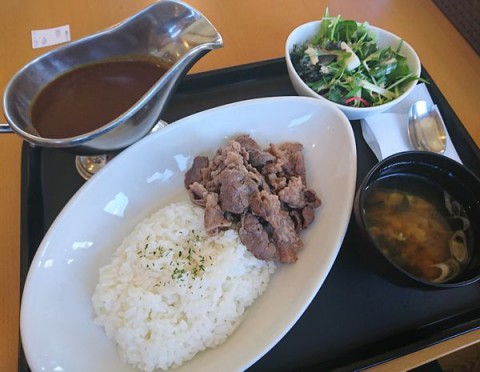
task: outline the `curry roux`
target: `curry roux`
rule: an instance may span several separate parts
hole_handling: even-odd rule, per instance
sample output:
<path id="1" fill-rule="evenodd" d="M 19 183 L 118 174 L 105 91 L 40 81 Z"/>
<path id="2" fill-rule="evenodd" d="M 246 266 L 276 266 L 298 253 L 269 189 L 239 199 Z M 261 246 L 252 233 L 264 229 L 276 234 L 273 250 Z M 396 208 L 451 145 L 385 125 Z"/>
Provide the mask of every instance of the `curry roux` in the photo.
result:
<path id="1" fill-rule="evenodd" d="M 98 129 L 116 118 L 125 112 L 139 100 L 165 73 L 166 69 L 157 63 L 146 59 L 131 59 L 127 60 L 111 60 L 85 65 L 65 73 L 52 81 L 41 91 L 33 102 L 31 109 L 31 118 L 33 126 L 42 137 L 49 138 L 67 138 L 77 136 Z"/>

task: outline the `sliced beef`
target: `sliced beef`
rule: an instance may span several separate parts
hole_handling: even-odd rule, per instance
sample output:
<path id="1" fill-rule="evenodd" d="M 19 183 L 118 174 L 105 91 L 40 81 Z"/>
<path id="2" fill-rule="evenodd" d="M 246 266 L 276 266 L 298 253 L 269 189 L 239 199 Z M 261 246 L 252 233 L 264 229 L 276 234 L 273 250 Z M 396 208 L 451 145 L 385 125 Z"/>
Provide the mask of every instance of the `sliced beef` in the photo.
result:
<path id="1" fill-rule="evenodd" d="M 220 184 L 219 193 L 220 205 L 224 211 L 236 214 L 242 214 L 248 206 L 250 195 L 257 190 L 257 183 L 251 178 L 246 170 L 238 169 L 224 169 L 216 178 L 216 183 Z"/>
<path id="2" fill-rule="evenodd" d="M 309 206 L 305 206 L 302 210 L 301 213 L 303 221 L 302 225 L 302 229 L 306 229 L 314 220 L 315 216 L 313 207 Z"/>
<path id="3" fill-rule="evenodd" d="M 247 162 L 248 158 L 248 152 L 244 149 L 243 149 L 239 143 L 233 140 L 230 140 L 223 146 L 218 149 L 215 155 L 212 159 L 212 176 L 214 177 L 224 170 L 226 168 L 237 168 L 244 167 Z"/>
<path id="4" fill-rule="evenodd" d="M 217 151 L 211 162 L 211 168 L 210 177 L 206 184 L 207 190 L 214 192 L 220 192 L 220 187 L 227 177 L 221 173 L 234 170 L 239 172 L 242 176 L 248 173 L 246 166 L 247 165 L 248 153 L 244 150 L 237 141 L 229 141 Z M 238 175 L 234 177 L 238 178 Z"/>
<path id="5" fill-rule="evenodd" d="M 266 177 L 272 175 L 274 175 L 281 176 L 283 172 L 282 168 L 283 164 L 280 160 L 280 159 L 277 158 L 274 162 L 268 163 L 263 167 L 262 166 L 261 173 Z"/>
<path id="6" fill-rule="evenodd" d="M 220 207 L 218 203 L 218 195 L 214 193 L 209 193 L 206 198 L 205 212 L 204 217 L 204 224 L 208 234 L 213 235 L 217 234 L 221 230 L 223 230 L 231 226 L 232 224 L 224 215 L 224 213 Z"/>
<path id="7" fill-rule="evenodd" d="M 289 214 L 293 221 L 295 230 L 298 234 L 302 230 L 307 228 L 314 220 L 315 216 L 315 213 L 313 208 L 307 205 L 302 209 L 294 209 L 290 210 Z"/>
<path id="8" fill-rule="evenodd" d="M 274 173 L 269 173 L 271 174 L 267 174 L 267 178 L 270 185 L 273 190 L 277 193 L 285 187 L 286 187 L 288 179 L 287 178 L 282 176 L 278 176 Z"/>
<path id="9" fill-rule="evenodd" d="M 311 207 L 312 208 L 316 208 L 320 207 L 321 203 L 321 201 L 314 190 L 310 189 L 306 189 L 304 193 L 305 198 L 307 205 Z"/>
<path id="10" fill-rule="evenodd" d="M 297 261 L 298 257 L 296 253 L 296 250 L 293 249 L 289 246 L 287 241 L 278 240 L 276 239 L 277 250 L 278 258 L 279 256 L 278 261 L 284 263 L 293 263 Z M 300 239 L 301 246 L 303 246 L 303 244 Z M 301 247 L 297 247 L 298 250 Z"/>
<path id="11" fill-rule="evenodd" d="M 208 233 L 213 235 L 227 228 L 236 228 L 243 243 L 258 259 L 291 263 L 297 261 L 297 252 L 302 248 L 303 243 L 298 234 L 313 222 L 315 215 L 314 209 L 320 206 L 321 202 L 314 190 L 307 188 L 302 144 L 291 142 L 270 145 L 265 151 L 248 135 L 240 135 L 228 141 L 216 151 L 211 160 L 202 156 L 196 157 L 185 177 L 185 185 L 194 204 L 205 207 L 205 226 Z"/>
<path id="12" fill-rule="evenodd" d="M 278 196 L 269 193 L 264 191 L 253 193 L 250 199 L 250 209 L 253 214 L 260 217 L 270 223 L 274 220 L 274 215 L 281 212 L 280 203 Z"/>
<path id="13" fill-rule="evenodd" d="M 304 192 L 305 190 L 305 186 L 302 181 L 300 177 L 294 176 L 290 178 L 286 187 L 279 191 L 278 195 L 281 201 L 287 204 L 290 208 L 295 209 L 299 209 L 303 208 L 306 204 Z"/>
<path id="14" fill-rule="evenodd" d="M 250 203 L 250 208 L 253 214 L 262 218 L 270 224 L 273 234 L 273 239 L 278 250 L 280 262 L 295 262 L 297 258 L 296 252 L 304 245 L 296 231 L 294 222 L 287 212 L 281 208 L 280 200 L 277 195 L 271 194 L 263 191 L 253 194 Z"/>
<path id="15" fill-rule="evenodd" d="M 238 232 L 241 241 L 254 256 L 260 259 L 269 261 L 278 260 L 278 256 L 276 247 L 270 239 L 269 234 L 258 218 L 249 213 L 242 217 Z"/>
<path id="16" fill-rule="evenodd" d="M 294 227 L 296 232 L 299 233 L 303 228 L 303 218 L 300 210 L 294 209 L 293 209 L 289 211 L 289 214 L 291 218 L 294 223 Z"/>
<path id="17" fill-rule="evenodd" d="M 255 167 L 259 167 L 264 166 L 268 162 L 272 162 L 276 159 L 275 156 L 268 152 L 261 149 L 257 142 L 252 139 L 249 135 L 241 135 L 234 138 L 234 140 L 238 142 L 248 152 L 249 156 L 249 163 Z"/>
<path id="18" fill-rule="evenodd" d="M 256 183 L 257 186 L 256 189 L 262 191 L 260 190 L 265 190 L 269 192 L 270 192 L 270 187 L 268 182 L 262 174 L 254 167 L 250 165 L 247 165 L 246 168 L 248 172 L 248 175 L 251 180 Z"/>
<path id="19" fill-rule="evenodd" d="M 190 169 L 186 172 L 184 182 L 185 187 L 188 189 L 191 184 L 195 182 L 201 183 L 204 179 L 205 173 L 205 169 L 208 169 L 209 165 L 209 158 L 206 156 L 198 156 L 194 158 L 193 163 Z"/>
<path id="20" fill-rule="evenodd" d="M 208 192 L 204 185 L 199 183 L 200 182 L 195 181 L 188 186 L 188 191 L 190 198 L 191 202 L 202 207 L 206 207 L 206 200 Z"/>
<path id="21" fill-rule="evenodd" d="M 271 144 L 270 147 L 270 152 L 279 159 L 276 160 L 281 164 L 282 170 L 286 176 L 300 176 L 302 180 L 305 184 L 305 167 L 303 153 L 303 145 L 299 143 L 293 142 L 287 142 L 279 145 Z"/>

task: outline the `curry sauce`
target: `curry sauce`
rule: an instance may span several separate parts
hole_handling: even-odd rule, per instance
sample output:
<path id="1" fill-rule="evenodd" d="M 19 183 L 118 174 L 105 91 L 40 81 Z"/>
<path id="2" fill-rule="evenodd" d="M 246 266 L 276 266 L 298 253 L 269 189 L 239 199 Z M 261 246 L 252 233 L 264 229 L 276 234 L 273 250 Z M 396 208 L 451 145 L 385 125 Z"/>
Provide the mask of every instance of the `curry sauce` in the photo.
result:
<path id="1" fill-rule="evenodd" d="M 166 69 L 159 64 L 147 59 L 129 59 L 127 60 L 110 60 L 82 66 L 65 73 L 52 81 L 41 91 L 33 102 L 31 109 L 31 118 L 33 126 L 42 137 L 49 138 L 67 138 L 77 136 L 100 128 L 124 113 L 138 101 L 165 73 Z"/>

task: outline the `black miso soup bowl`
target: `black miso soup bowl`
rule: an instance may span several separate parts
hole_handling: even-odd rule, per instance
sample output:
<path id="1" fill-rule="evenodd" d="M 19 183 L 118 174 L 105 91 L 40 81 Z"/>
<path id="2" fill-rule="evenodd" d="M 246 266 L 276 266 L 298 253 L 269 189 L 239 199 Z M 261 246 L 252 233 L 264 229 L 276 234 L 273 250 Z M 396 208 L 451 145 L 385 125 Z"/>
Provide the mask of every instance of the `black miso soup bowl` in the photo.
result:
<path id="1" fill-rule="evenodd" d="M 474 283 L 480 279 L 480 179 L 464 166 L 457 162 L 443 155 L 420 151 L 410 151 L 393 155 L 376 164 L 365 177 L 356 194 L 354 204 L 354 215 L 357 228 L 363 243 L 357 245 L 359 253 L 377 274 L 395 284 L 400 286 L 421 289 L 444 289 L 460 287 Z M 419 177 L 431 186 L 432 190 L 442 189 L 451 195 L 453 199 L 463 206 L 470 222 L 470 259 L 466 267 L 461 271 L 459 275 L 447 282 L 439 283 L 425 280 L 410 273 L 402 268 L 383 253 L 370 234 L 366 225 L 365 210 L 365 200 L 371 186 L 379 180 L 384 180 L 388 177 Z"/>

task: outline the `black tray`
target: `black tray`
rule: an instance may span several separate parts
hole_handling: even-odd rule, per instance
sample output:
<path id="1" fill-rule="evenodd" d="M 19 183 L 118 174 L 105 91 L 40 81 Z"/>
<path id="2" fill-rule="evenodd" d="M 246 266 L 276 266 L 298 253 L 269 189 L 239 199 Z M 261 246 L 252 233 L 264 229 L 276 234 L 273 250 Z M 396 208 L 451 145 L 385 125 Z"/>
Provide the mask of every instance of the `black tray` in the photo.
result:
<path id="1" fill-rule="evenodd" d="M 480 283 L 461 288 L 437 291 L 426 291 L 397 287 L 373 273 L 356 253 L 355 246 L 363 243 L 356 234 L 351 222 L 337 259 L 323 286 L 298 322 L 279 343 L 250 369 L 251 371 L 326 370 L 353 370 L 365 368 L 415 351 L 480 327 Z M 31 147 L 24 144 L 22 151 L 21 248 L 21 282 L 22 288 L 32 258 L 45 233 L 57 215 L 69 199 L 84 182 L 76 172 L 73 155 L 57 150 Z M 174 94 L 163 117 L 168 122 L 208 108 L 245 99 L 295 94 L 288 78 L 284 59 L 267 61 L 188 76 Z M 480 176 L 480 151 L 435 85 L 431 83 L 428 88 L 434 101 L 438 104 L 453 142 L 464 164 Z M 352 121 L 358 155 L 357 186 L 368 171 L 377 162 L 375 157 L 363 139 L 359 122 Z M 28 367 L 20 348 L 19 370 L 27 371 Z M 423 73 L 424 78 L 430 79 L 427 73 Z"/>

